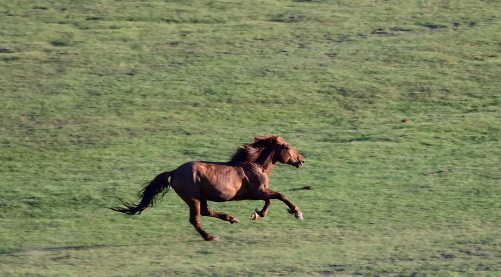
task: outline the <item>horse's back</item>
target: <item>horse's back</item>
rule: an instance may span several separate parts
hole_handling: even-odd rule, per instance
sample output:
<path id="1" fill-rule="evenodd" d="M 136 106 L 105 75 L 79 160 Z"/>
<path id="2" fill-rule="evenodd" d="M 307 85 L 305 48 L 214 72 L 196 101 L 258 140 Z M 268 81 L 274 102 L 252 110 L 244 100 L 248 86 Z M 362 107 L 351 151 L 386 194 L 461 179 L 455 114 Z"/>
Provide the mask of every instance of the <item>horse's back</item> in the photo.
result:
<path id="1" fill-rule="evenodd" d="M 175 171 L 171 185 L 178 194 L 188 195 L 196 199 L 205 199 L 219 202 L 233 200 L 240 200 L 242 194 L 245 194 L 243 184 L 246 179 L 245 174 L 241 167 L 232 166 L 227 163 L 199 161 L 191 161 L 179 166 Z"/>

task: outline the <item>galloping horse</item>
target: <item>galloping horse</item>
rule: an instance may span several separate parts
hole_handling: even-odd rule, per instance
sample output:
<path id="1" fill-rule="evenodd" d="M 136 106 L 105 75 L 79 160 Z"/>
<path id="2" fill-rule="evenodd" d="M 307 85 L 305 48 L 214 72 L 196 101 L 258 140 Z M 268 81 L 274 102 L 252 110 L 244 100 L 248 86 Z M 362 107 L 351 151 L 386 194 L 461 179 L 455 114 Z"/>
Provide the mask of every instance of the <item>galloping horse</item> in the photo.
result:
<path id="1" fill-rule="evenodd" d="M 232 157 L 230 161 L 224 162 L 190 161 L 171 171 L 166 171 L 156 176 L 140 193 L 140 203 L 136 205 L 132 203 L 121 201 L 125 208 L 117 207 L 109 209 L 131 215 L 139 214 L 145 209 L 154 205 L 156 200 L 166 194 L 170 186 L 187 203 L 190 209 L 190 222 L 206 241 L 217 240 L 219 237 L 205 232 L 200 223 L 200 215 L 205 216 L 215 217 L 233 224 L 240 222 L 237 218 L 227 214 L 212 211 L 207 204 L 207 201 L 221 202 L 239 200 L 264 200 L 265 204 L 261 211 L 256 210 L 251 216 L 252 221 L 266 216 L 272 199 L 278 199 L 288 205 L 288 212 L 295 215 L 297 219 L 302 220 L 303 216 L 299 209 L 281 193 L 269 190 L 269 175 L 276 162 L 292 165 L 299 169 L 305 162 L 303 157 L 280 136 L 260 136 L 255 138 L 252 144 L 243 144 Z"/>

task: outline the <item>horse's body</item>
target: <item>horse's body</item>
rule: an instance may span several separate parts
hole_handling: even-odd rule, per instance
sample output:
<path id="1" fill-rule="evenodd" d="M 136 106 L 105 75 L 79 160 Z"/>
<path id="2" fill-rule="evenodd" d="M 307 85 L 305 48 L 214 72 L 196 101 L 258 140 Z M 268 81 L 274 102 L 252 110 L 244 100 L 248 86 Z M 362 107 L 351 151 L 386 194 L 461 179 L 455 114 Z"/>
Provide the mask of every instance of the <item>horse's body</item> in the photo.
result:
<path id="1" fill-rule="evenodd" d="M 175 191 L 190 207 L 190 221 L 205 240 L 217 240 L 218 237 L 207 234 L 200 225 L 200 215 L 215 217 L 233 224 L 240 221 L 236 218 L 224 213 L 213 212 L 207 205 L 207 201 L 222 202 L 240 200 L 265 200 L 265 205 L 261 211 L 256 210 L 250 217 L 254 220 L 266 216 L 272 199 L 279 199 L 287 205 L 290 213 L 295 215 L 297 219 L 303 219 L 302 212 L 282 194 L 269 189 L 269 175 L 276 162 L 289 164 L 300 168 L 304 163 L 303 157 L 282 138 L 277 136 L 262 136 L 256 138 L 253 144 L 245 144 L 237 151 L 229 162 L 212 162 L 198 161 L 185 163 L 174 170 L 161 173 L 142 190 L 140 203 L 136 205 L 122 201 L 126 208 L 111 208 L 113 210 L 128 214 L 138 214 L 148 207 L 153 205 L 156 197 L 161 193 L 165 194 L 170 185 Z"/>

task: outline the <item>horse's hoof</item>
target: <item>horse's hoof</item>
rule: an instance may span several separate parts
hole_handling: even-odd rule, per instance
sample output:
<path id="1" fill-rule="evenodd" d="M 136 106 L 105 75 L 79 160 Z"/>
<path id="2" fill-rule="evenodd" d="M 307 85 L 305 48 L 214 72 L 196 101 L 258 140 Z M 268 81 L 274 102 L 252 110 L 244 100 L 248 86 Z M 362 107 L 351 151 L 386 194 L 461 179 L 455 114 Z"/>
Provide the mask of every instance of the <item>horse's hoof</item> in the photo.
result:
<path id="1" fill-rule="evenodd" d="M 304 219 L 301 212 L 297 211 L 299 212 L 295 213 L 295 215 L 296 219 L 301 220 L 303 220 Z"/>
<path id="2" fill-rule="evenodd" d="M 259 212 L 257 208 L 251 216 L 251 220 L 257 220 L 261 218 L 261 215 L 259 215 Z"/>
<path id="3" fill-rule="evenodd" d="M 303 220 L 304 219 L 301 212 L 299 210 L 297 211 L 296 212 L 290 209 L 287 209 L 288 213 L 289 213 L 294 215 L 296 219 L 301 220 Z"/>
<path id="4" fill-rule="evenodd" d="M 260 216 L 255 212 L 251 215 L 250 220 L 257 220 Z"/>
<path id="5" fill-rule="evenodd" d="M 206 236 L 208 237 L 204 239 L 207 241 L 217 241 L 219 240 L 219 236 L 214 235 L 210 235 L 208 236 Z"/>
<path id="6" fill-rule="evenodd" d="M 236 218 L 234 218 L 231 220 L 230 221 L 231 224 L 237 223 L 241 222 Z"/>

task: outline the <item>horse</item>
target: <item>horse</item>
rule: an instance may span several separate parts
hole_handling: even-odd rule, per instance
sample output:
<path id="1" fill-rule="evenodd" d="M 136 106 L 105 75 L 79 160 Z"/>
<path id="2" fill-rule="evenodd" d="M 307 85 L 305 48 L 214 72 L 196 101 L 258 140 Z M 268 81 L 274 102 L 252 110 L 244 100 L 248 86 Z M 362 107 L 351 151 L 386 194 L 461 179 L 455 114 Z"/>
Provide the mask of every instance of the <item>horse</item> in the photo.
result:
<path id="1" fill-rule="evenodd" d="M 214 217 L 232 223 L 240 223 L 236 217 L 223 213 L 211 211 L 206 201 L 222 202 L 244 200 L 264 200 L 264 205 L 260 212 L 257 208 L 250 219 L 256 220 L 267 215 L 272 199 L 278 199 L 287 205 L 289 213 L 294 215 L 296 219 L 303 220 L 303 216 L 297 206 L 287 199 L 284 194 L 269 189 L 270 180 L 269 175 L 276 162 L 291 165 L 301 169 L 305 162 L 304 158 L 280 136 L 268 135 L 254 137 L 254 142 L 241 145 L 228 162 L 192 161 L 186 163 L 171 171 L 166 171 L 158 175 L 139 192 L 140 203 L 136 204 L 119 200 L 124 207 L 112 207 L 111 210 L 130 215 L 141 214 L 146 208 L 151 207 L 167 193 L 170 187 L 184 200 L 189 207 L 190 213 L 189 221 L 206 241 L 219 240 L 218 236 L 209 234 L 201 227 L 200 216 Z"/>

